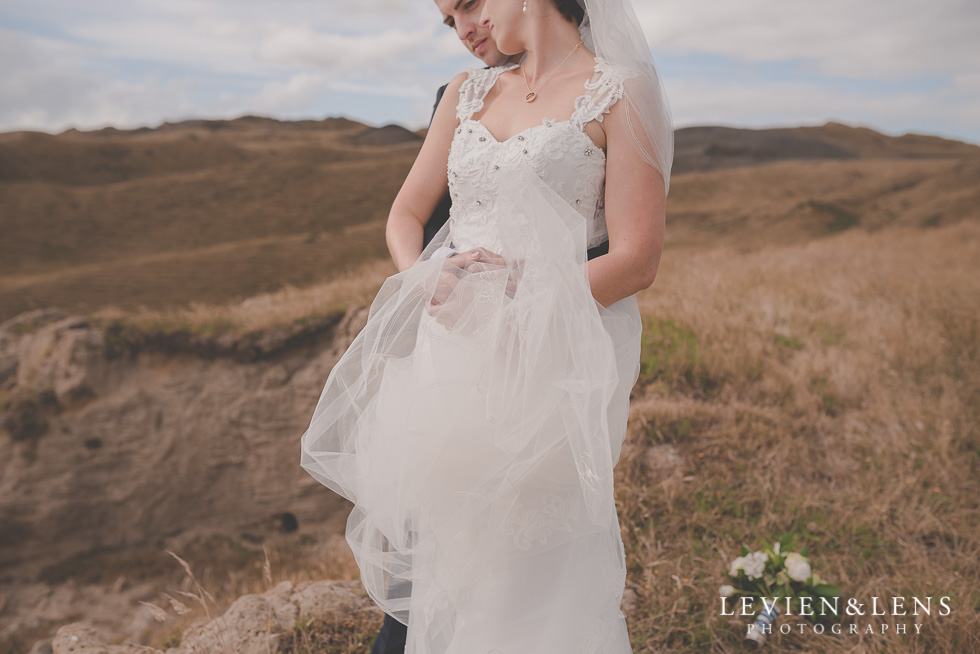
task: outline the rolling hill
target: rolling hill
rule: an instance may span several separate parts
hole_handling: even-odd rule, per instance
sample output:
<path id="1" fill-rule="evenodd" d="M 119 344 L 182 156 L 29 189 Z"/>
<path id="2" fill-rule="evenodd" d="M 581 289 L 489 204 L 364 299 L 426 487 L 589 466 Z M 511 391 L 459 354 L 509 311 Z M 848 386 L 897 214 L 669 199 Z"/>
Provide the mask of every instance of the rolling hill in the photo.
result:
<path id="1" fill-rule="evenodd" d="M 233 120 L 194 120 L 132 130 L 69 131 L 56 135 L 33 132 L 0 133 L 0 321 L 26 310 L 55 305 L 78 312 L 110 305 L 124 309 L 157 308 L 194 301 L 215 302 L 327 280 L 370 260 L 388 257 L 383 231 L 389 207 L 420 145 L 421 136 L 396 125 L 372 128 L 350 120 L 286 121 L 247 116 Z M 879 229 L 892 225 L 940 225 L 969 218 L 980 200 L 980 147 L 919 134 L 891 138 L 868 129 L 830 123 L 819 127 L 755 130 L 700 126 L 677 130 L 673 181 L 668 206 L 668 245 L 736 242 L 745 249 L 776 242 L 800 242 L 845 229 Z"/>

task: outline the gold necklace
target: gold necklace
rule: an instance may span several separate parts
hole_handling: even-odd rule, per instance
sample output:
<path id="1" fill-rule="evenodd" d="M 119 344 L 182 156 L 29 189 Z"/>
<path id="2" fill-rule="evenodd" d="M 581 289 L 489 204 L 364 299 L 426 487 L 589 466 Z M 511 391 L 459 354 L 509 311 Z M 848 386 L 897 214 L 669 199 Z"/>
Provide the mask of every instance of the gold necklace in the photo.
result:
<path id="1" fill-rule="evenodd" d="M 538 87 L 539 91 L 547 82 L 551 77 L 584 42 L 580 40 L 572 50 L 562 61 L 545 79 Z M 526 65 L 521 67 L 525 83 L 528 90 L 525 100 L 529 103 L 534 101 L 537 97 L 536 92 L 531 89 L 528 83 L 526 75 Z"/>

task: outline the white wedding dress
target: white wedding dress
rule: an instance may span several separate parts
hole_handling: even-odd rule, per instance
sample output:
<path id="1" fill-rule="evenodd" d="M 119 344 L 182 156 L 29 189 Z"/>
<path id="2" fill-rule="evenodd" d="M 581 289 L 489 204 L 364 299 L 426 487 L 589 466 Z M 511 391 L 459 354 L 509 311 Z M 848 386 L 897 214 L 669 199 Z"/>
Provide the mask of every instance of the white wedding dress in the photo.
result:
<path id="1" fill-rule="evenodd" d="M 582 129 L 592 119 L 600 120 L 621 96 L 627 73 L 597 58 L 594 76 L 575 103 L 571 120 L 546 120 L 502 142 L 472 116 L 483 107 L 483 98 L 506 67 L 472 70 L 460 90 L 457 127 L 447 162 L 452 205 L 450 219 L 412 267 L 388 278 L 373 302 L 367 323 L 330 373 L 302 445 L 301 465 L 317 480 L 354 503 L 346 533 L 368 593 L 383 610 L 408 626 L 406 654 L 625 654 L 632 651 L 620 604 L 626 577 L 625 557 L 613 493 L 613 473 L 625 433 L 630 391 L 638 376 L 641 326 L 635 295 L 604 308 L 591 297 L 585 251 L 606 238 L 603 202 L 606 157 Z M 481 247 L 507 258 L 509 266 L 475 265 L 450 279 L 456 285 L 435 316 L 425 308 L 441 282 L 445 259 L 432 255 L 450 245 L 458 251 Z"/>

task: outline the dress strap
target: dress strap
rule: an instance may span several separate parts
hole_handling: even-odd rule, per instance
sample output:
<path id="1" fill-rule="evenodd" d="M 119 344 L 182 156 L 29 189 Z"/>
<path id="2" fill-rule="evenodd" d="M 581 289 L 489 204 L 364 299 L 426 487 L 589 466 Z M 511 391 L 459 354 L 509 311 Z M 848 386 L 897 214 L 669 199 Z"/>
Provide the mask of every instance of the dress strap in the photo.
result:
<path id="1" fill-rule="evenodd" d="M 592 79 L 586 82 L 584 94 L 576 98 L 570 122 L 580 130 L 593 119 L 602 122 L 604 114 L 609 113 L 612 107 L 624 94 L 626 80 L 634 76 L 628 69 L 609 62 L 600 57 L 596 57 L 596 63 Z"/>
<path id="2" fill-rule="evenodd" d="M 467 79 L 461 84 L 459 91 L 459 99 L 456 110 L 457 117 L 460 121 L 470 119 L 476 113 L 482 109 L 484 98 L 502 73 L 516 68 L 519 64 L 514 63 L 505 66 L 489 67 L 478 67 L 469 70 Z"/>

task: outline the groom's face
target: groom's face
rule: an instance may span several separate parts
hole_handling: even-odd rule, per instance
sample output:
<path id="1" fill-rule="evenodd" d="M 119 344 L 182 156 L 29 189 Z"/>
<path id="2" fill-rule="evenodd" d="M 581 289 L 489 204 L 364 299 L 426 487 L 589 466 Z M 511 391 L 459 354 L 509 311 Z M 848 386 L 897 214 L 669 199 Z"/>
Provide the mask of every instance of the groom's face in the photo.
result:
<path id="1" fill-rule="evenodd" d="M 487 28 L 479 24 L 479 19 L 482 11 L 484 0 L 434 0 L 442 15 L 444 24 L 456 31 L 457 35 L 468 50 L 489 66 L 503 65 L 509 57 L 499 51 Z"/>

